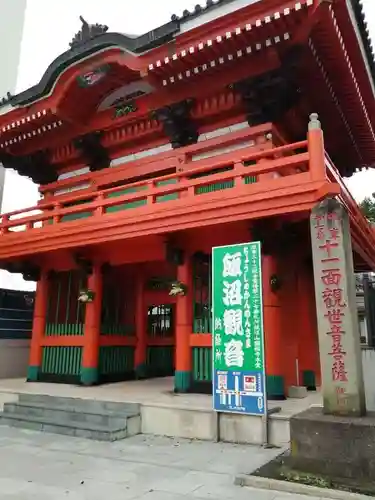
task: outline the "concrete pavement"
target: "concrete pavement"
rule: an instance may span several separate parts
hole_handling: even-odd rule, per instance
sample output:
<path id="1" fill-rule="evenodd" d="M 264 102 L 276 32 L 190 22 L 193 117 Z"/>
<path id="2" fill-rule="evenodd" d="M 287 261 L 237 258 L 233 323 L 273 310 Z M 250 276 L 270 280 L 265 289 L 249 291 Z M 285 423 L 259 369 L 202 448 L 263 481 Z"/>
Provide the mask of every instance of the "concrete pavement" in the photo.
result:
<path id="1" fill-rule="evenodd" d="M 302 500 L 315 498 L 240 487 L 233 484 L 235 475 L 253 470 L 274 457 L 280 451 L 260 449 L 256 447 L 172 439 L 140 435 L 126 440 L 113 443 L 95 442 L 81 439 L 9 428 L 0 426 L 0 500 L 83 500 L 198 500 L 202 499 L 223 500 Z"/>

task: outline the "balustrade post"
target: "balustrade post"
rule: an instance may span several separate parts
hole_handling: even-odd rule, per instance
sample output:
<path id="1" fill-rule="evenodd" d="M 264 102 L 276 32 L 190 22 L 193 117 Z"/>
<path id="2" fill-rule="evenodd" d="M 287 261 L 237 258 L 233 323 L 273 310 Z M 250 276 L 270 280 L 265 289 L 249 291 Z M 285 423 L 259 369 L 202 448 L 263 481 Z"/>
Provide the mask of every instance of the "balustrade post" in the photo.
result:
<path id="1" fill-rule="evenodd" d="M 320 121 L 317 113 L 312 113 L 310 116 L 310 121 L 308 127 L 308 142 L 309 164 L 310 175 L 312 180 L 323 180 L 326 178 L 325 157 L 324 139 Z"/>
<path id="2" fill-rule="evenodd" d="M 27 381 L 37 381 L 42 367 L 43 343 L 43 339 L 45 332 L 47 317 L 48 290 L 49 286 L 48 271 L 43 271 L 37 285 L 35 297 L 35 303 L 33 320 L 32 335 L 30 349 L 29 364 L 27 374 Z"/>
<path id="3" fill-rule="evenodd" d="M 177 158 L 178 165 L 176 169 L 177 174 L 178 173 L 184 173 L 185 171 L 185 166 L 187 162 L 187 157 L 185 153 Z M 189 187 L 184 190 L 178 192 L 178 198 L 185 198 L 189 196 L 194 196 L 195 192 L 195 190 L 194 185 L 193 187 Z M 186 176 L 184 174 L 183 176 L 177 177 L 177 184 L 181 184 L 180 183 L 185 181 L 186 180 Z"/>
<path id="4" fill-rule="evenodd" d="M 149 195 L 147 195 L 147 204 L 153 204 L 155 200 L 155 195 L 153 194 Z M 153 190 L 155 186 L 155 182 L 152 180 L 147 183 L 147 191 L 152 190 Z"/>
<path id="5" fill-rule="evenodd" d="M 99 360 L 100 338 L 102 301 L 103 287 L 103 279 L 101 265 L 95 262 L 92 273 L 88 278 L 88 290 L 92 291 L 94 295 L 92 302 L 86 303 L 84 331 L 84 342 L 82 358 L 81 381 L 83 385 L 93 385 L 97 383 L 99 379 Z"/>
<path id="6" fill-rule="evenodd" d="M 102 204 L 105 198 L 103 193 L 99 193 L 97 197 L 97 201 L 101 204 L 96 208 L 95 213 L 95 215 L 99 215 L 100 216 L 104 214 L 105 209 L 103 205 Z"/>
<path id="7" fill-rule="evenodd" d="M 269 133 L 265 135 L 260 137 L 256 140 L 257 145 L 261 145 L 260 149 L 264 151 L 273 149 L 272 148 L 272 135 L 273 134 Z M 265 173 L 257 175 L 259 182 L 266 180 L 275 178 L 275 172 L 267 172 Z M 266 158 L 262 158 L 257 161 L 257 165 L 262 165 L 260 164 L 265 163 L 269 160 Z M 250 171 L 248 175 L 251 175 Z"/>
<path id="8" fill-rule="evenodd" d="M 53 217 L 53 224 L 58 224 L 60 222 L 61 216 L 58 214 L 54 214 Z M 61 209 L 61 205 L 58 203 L 57 202 L 54 206 L 54 208 L 53 213 L 60 210 Z"/>
<path id="9" fill-rule="evenodd" d="M 2 223 L 1 223 L 3 227 L 0 227 L 0 235 L 1 235 L 5 234 L 9 232 L 9 228 L 8 227 L 4 227 L 4 223 L 5 224 L 9 222 L 9 216 L 7 215 L 3 215 L 1 216 L 2 220 Z"/>
<path id="10" fill-rule="evenodd" d="M 243 176 L 245 169 L 245 168 L 242 163 L 243 162 L 239 162 L 234 164 L 234 187 L 239 188 L 243 186 L 244 182 Z"/>

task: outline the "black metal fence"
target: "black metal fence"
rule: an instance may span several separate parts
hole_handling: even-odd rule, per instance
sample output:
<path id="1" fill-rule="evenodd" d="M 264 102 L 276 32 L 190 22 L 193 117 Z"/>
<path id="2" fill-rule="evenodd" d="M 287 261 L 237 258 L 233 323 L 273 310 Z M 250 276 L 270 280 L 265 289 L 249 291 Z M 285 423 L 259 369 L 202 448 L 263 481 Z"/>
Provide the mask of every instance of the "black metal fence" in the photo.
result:
<path id="1" fill-rule="evenodd" d="M 0 339 L 27 339 L 31 338 L 35 293 L 33 292 L 16 291 L 3 289 L 0 289 Z"/>

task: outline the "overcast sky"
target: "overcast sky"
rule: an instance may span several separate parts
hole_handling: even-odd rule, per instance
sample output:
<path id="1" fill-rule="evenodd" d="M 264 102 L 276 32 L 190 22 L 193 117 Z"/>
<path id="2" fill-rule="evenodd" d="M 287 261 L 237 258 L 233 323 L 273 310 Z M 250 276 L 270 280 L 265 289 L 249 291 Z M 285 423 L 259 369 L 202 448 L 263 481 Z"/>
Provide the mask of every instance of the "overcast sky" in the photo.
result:
<path id="1" fill-rule="evenodd" d="M 18 92 L 27 88 L 37 83 L 50 63 L 60 54 L 68 49 L 71 39 L 81 26 L 79 19 L 80 14 L 90 23 L 99 23 L 108 25 L 111 31 L 129 34 L 141 34 L 169 21 L 172 13 L 181 14 L 184 9 L 192 10 L 199 0 L 104 0 L 28 0 L 17 88 Z M 38 199 L 37 187 L 29 181 L 7 171 L 2 213 L 34 205 Z M 355 198 L 359 200 L 375 191 L 375 169 L 357 174 L 347 182 Z M 375 0 L 362 0 L 366 13 L 368 26 L 373 39 L 375 41 Z M 8 275 L 9 279 L 1 279 L 0 287 L 18 288 L 21 283 L 19 279 L 12 278 Z"/>

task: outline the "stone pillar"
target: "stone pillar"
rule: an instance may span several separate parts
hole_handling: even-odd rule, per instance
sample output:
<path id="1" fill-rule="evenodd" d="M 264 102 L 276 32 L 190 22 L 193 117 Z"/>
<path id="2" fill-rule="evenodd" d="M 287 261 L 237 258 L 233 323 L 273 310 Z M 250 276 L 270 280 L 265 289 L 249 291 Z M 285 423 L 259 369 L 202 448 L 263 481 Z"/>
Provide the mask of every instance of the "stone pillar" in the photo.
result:
<path id="1" fill-rule="evenodd" d="M 190 344 L 190 335 L 192 332 L 192 270 L 191 259 L 189 255 L 185 255 L 184 263 L 178 267 L 177 278 L 179 281 L 187 286 L 187 294 L 178 296 L 176 306 L 176 366 L 174 382 L 175 388 L 175 392 L 187 392 L 191 384 L 192 356 Z"/>
<path id="2" fill-rule="evenodd" d="M 324 410 L 327 414 L 354 416 L 363 416 L 366 411 L 358 319 L 357 315 L 356 296 L 349 217 L 344 207 L 338 200 L 329 198 L 321 202 L 312 210 L 310 221 L 317 316 Z"/>
<path id="3" fill-rule="evenodd" d="M 145 378 L 147 374 L 146 357 L 147 359 L 147 342 L 146 319 L 146 310 L 144 297 L 145 293 L 145 280 L 141 269 L 139 269 L 137 274 L 135 291 L 136 295 L 135 308 L 136 316 L 135 320 L 136 324 L 136 342 L 134 366 L 136 379 Z"/>
<path id="4" fill-rule="evenodd" d="M 45 332 L 47 317 L 47 311 L 48 295 L 49 281 L 47 272 L 43 272 L 38 282 L 36 291 L 32 334 L 30 350 L 29 364 L 27 374 L 27 381 L 37 381 L 42 363 L 43 347 L 42 345 Z"/>
<path id="5" fill-rule="evenodd" d="M 81 379 L 82 385 L 93 385 L 97 383 L 99 379 L 99 359 L 100 337 L 102 301 L 103 285 L 103 281 L 101 265 L 94 264 L 92 273 L 88 278 L 88 282 L 87 286 L 89 290 L 93 291 L 95 295 L 93 301 L 86 304 L 84 331 L 84 344 L 82 358 Z"/>

